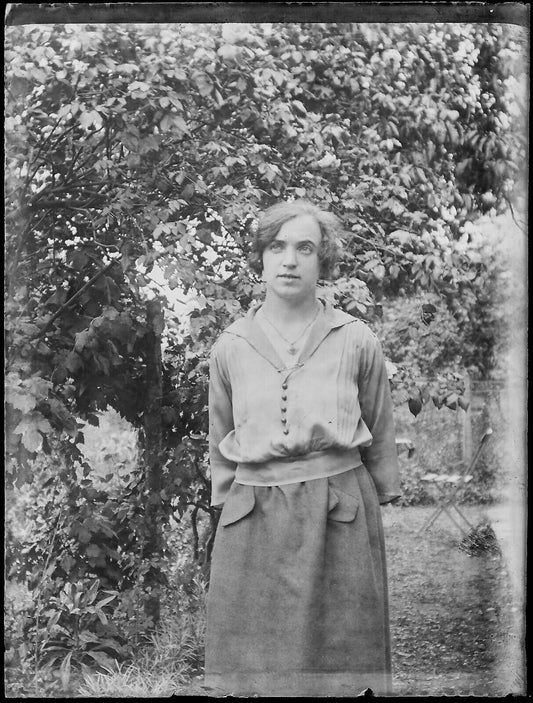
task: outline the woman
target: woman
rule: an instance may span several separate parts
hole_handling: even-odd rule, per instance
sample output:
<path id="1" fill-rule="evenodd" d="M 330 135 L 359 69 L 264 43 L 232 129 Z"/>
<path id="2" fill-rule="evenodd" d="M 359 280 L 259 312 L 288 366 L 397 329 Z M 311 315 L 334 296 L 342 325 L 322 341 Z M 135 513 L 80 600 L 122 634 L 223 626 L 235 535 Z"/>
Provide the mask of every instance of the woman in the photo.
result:
<path id="1" fill-rule="evenodd" d="M 355 695 L 368 687 L 381 694 L 390 691 L 390 659 L 384 543 L 379 505 L 399 497 L 399 486 L 391 401 L 387 375 L 379 341 L 364 323 L 317 299 L 317 279 L 331 276 L 337 253 L 336 239 L 340 230 L 337 218 L 303 200 L 272 206 L 260 217 L 253 245 L 253 266 L 262 273 L 266 289 L 265 301 L 224 330 L 212 351 L 210 377 L 210 455 L 213 505 L 223 507 L 215 540 L 207 612 L 206 685 L 224 693 L 290 696 Z"/>

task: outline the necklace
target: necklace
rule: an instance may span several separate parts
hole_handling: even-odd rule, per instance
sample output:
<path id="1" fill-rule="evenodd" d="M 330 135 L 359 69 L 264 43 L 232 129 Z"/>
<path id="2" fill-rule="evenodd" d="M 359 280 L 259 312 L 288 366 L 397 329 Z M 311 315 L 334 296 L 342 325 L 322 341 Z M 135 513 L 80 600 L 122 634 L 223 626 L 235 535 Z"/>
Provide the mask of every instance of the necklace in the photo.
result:
<path id="1" fill-rule="evenodd" d="M 262 309 L 263 317 L 269 324 L 277 333 L 289 346 L 287 350 L 289 354 L 293 355 L 297 353 L 298 349 L 295 345 L 302 337 L 309 328 L 314 322 L 317 318 L 321 307 L 317 307 L 317 310 L 314 316 L 311 320 L 303 329 L 296 338 L 292 342 L 286 338 L 267 316 Z"/>

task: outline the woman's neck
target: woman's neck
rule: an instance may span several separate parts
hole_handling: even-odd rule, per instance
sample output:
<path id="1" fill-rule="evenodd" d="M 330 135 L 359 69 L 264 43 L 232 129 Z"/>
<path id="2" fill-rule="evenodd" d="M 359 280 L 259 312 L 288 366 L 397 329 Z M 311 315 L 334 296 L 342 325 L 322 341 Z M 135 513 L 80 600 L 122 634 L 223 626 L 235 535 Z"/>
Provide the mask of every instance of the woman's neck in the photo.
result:
<path id="1" fill-rule="evenodd" d="M 301 324 L 304 319 L 306 321 L 311 319 L 316 315 L 318 302 L 315 296 L 307 298 L 302 301 L 289 301 L 273 296 L 267 295 L 262 306 L 264 314 L 270 319 L 276 321 L 281 327 L 288 327 L 294 324 Z"/>

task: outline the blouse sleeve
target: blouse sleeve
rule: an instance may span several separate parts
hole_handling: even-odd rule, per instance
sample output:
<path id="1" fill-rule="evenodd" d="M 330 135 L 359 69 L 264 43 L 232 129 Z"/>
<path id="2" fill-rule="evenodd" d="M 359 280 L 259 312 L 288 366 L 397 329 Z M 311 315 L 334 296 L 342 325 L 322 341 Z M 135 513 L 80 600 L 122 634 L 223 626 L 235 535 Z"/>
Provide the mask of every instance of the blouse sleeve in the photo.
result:
<path id="1" fill-rule="evenodd" d="M 209 451 L 211 478 L 211 506 L 222 507 L 234 479 L 236 468 L 236 464 L 226 459 L 220 452 L 219 445 L 226 435 L 234 429 L 231 387 L 224 370 L 218 343 L 212 350 L 210 361 L 209 404 Z"/>
<path id="2" fill-rule="evenodd" d="M 368 330 L 369 336 L 364 346 L 359 379 L 359 395 L 362 418 L 374 438 L 369 447 L 361 447 L 361 457 L 375 484 L 380 503 L 387 503 L 401 496 L 393 414 L 393 407 L 387 371 L 381 346 L 376 336 Z"/>

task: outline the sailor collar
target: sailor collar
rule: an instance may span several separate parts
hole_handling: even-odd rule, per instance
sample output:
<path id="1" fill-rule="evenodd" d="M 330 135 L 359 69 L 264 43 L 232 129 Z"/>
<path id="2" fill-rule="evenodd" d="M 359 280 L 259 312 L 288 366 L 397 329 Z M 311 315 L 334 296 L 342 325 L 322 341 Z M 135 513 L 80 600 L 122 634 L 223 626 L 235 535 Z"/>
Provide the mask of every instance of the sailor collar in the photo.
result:
<path id="1" fill-rule="evenodd" d="M 239 319 L 232 323 L 223 333 L 243 338 L 262 356 L 272 364 L 279 372 L 286 371 L 286 364 L 282 361 L 259 324 L 254 317 L 262 303 L 258 303 L 249 309 L 245 317 Z M 312 326 L 297 363 L 298 366 L 302 365 L 316 350 L 332 330 L 357 321 L 354 317 L 340 310 L 336 309 L 329 303 L 319 300 L 323 309 Z"/>

